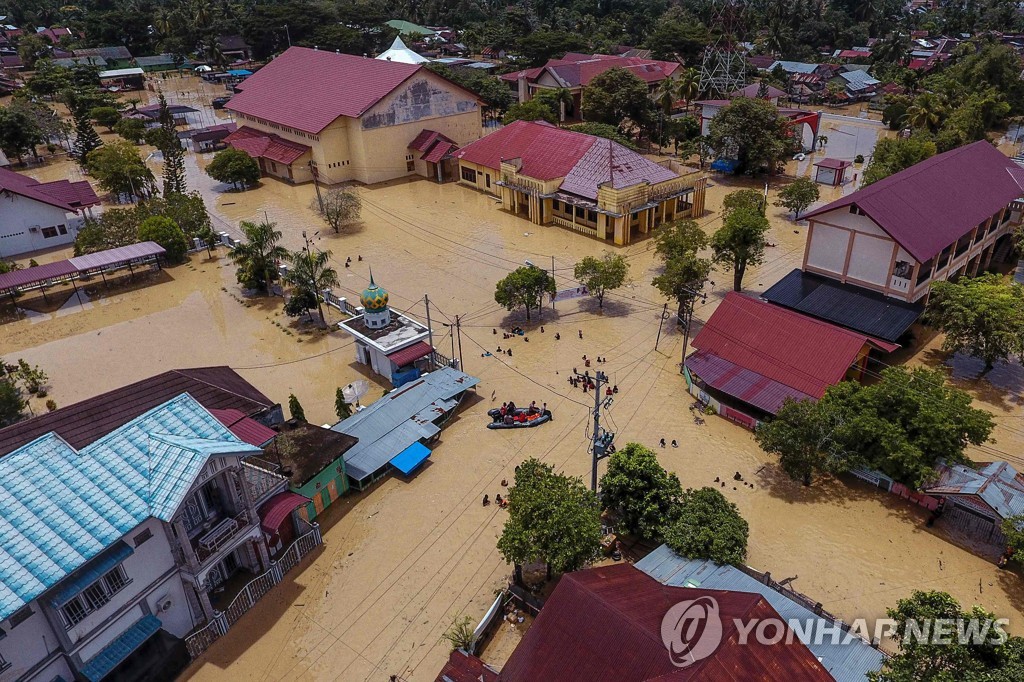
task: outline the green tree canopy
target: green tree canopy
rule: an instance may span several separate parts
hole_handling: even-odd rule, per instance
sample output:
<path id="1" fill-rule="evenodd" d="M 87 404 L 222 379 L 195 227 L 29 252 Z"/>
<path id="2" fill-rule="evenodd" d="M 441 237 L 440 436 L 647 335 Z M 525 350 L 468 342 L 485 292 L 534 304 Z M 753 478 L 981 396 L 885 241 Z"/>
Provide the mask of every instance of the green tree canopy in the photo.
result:
<path id="1" fill-rule="evenodd" d="M 700 257 L 699 252 L 707 247 L 709 242 L 707 235 L 694 220 L 678 220 L 663 226 L 655 235 L 656 253 L 662 259 L 664 266 L 662 273 L 655 277 L 652 283 L 663 295 L 678 302 L 678 315 L 682 318 L 685 306 L 704 285 L 710 273 L 712 265 L 710 259 Z"/>
<path id="2" fill-rule="evenodd" d="M 86 158 L 86 167 L 102 188 L 119 197 L 140 198 L 144 199 L 153 196 L 156 191 L 155 177 L 142 158 L 137 147 L 123 139 L 112 142 L 90 152 Z"/>
<path id="3" fill-rule="evenodd" d="M 841 473 L 851 468 L 853 463 L 844 445 L 846 438 L 844 414 L 840 413 L 830 401 L 795 400 L 787 399 L 774 418 L 759 423 L 754 437 L 764 451 L 778 456 L 781 468 L 794 480 L 799 480 L 805 485 L 810 485 L 814 475 Z"/>
<path id="4" fill-rule="evenodd" d="M 914 165 L 934 155 L 937 150 L 935 143 L 927 139 L 917 136 L 906 138 L 895 139 L 887 138 L 879 140 L 876 145 L 870 161 L 864 172 L 862 186 L 866 186 Z"/>
<path id="5" fill-rule="evenodd" d="M 329 190 L 323 193 L 321 198 L 313 198 L 310 205 L 336 233 L 340 233 L 343 227 L 357 221 L 361 214 L 362 203 L 360 194 L 353 187 L 341 187 Z"/>
<path id="6" fill-rule="evenodd" d="M 626 120 L 641 126 L 645 125 L 652 117 L 653 105 L 648 96 L 648 90 L 645 82 L 628 70 L 616 67 L 595 76 L 583 90 L 582 107 L 584 117 L 589 121 L 617 126 L 620 131 L 626 131 Z"/>
<path id="7" fill-rule="evenodd" d="M 130 118 L 122 118 L 113 124 L 113 131 L 126 140 L 134 144 L 140 144 L 145 137 L 146 129 L 144 122 L 138 119 Z"/>
<path id="8" fill-rule="evenodd" d="M 230 147 L 217 153 L 206 169 L 208 175 L 219 182 L 230 183 L 235 189 L 239 189 L 254 186 L 259 182 L 260 170 L 257 161 L 243 151 Z"/>
<path id="9" fill-rule="evenodd" d="M 557 126 L 558 120 L 558 115 L 552 108 L 536 98 L 526 102 L 514 104 L 508 108 L 502 120 L 504 125 L 508 125 L 518 120 L 533 121 L 542 120 Z"/>
<path id="10" fill-rule="evenodd" d="M 733 269 L 734 291 L 742 290 L 742 281 L 748 266 L 759 265 L 763 262 L 767 241 L 766 236 L 770 226 L 768 220 L 761 212 L 745 207 L 741 207 L 727 212 L 722 226 L 712 235 L 710 243 L 714 256 L 715 262 L 727 265 Z"/>
<path id="11" fill-rule="evenodd" d="M 774 205 L 786 208 L 794 213 L 794 220 L 799 220 L 800 214 L 818 200 L 820 195 L 818 184 L 809 178 L 801 177 L 788 184 L 780 190 L 778 199 Z"/>
<path id="12" fill-rule="evenodd" d="M 623 145 L 629 149 L 636 150 L 636 147 L 630 139 L 620 133 L 616 126 L 601 123 L 585 122 L 566 126 L 566 129 L 598 137 L 606 138 Z"/>
<path id="13" fill-rule="evenodd" d="M 677 509 L 677 518 L 665 529 L 665 543 L 674 551 L 682 556 L 693 559 L 706 559 L 721 564 L 741 565 L 746 557 L 749 526 L 740 514 L 735 504 L 729 501 L 715 488 L 704 487 L 695 490 L 689 489 L 682 493 Z"/>
<path id="14" fill-rule="evenodd" d="M 600 505 L 596 494 L 588 489 L 579 478 L 572 478 L 555 472 L 551 466 L 531 457 L 516 467 L 515 482 L 508 492 L 508 517 L 497 543 L 498 549 L 506 561 L 515 565 L 518 570 L 524 563 L 545 562 L 551 572 L 561 573 L 583 568 L 597 557 L 600 551 L 601 532 Z"/>
<path id="15" fill-rule="evenodd" d="M 96 217 L 86 217 L 84 226 L 77 233 L 74 246 L 74 254 L 78 256 L 96 252 L 130 245 L 138 242 L 138 230 L 141 220 L 138 213 L 133 209 L 113 208 L 108 208 Z"/>
<path id="16" fill-rule="evenodd" d="M 89 154 L 101 147 L 103 143 L 95 129 L 88 114 L 89 110 L 84 103 L 73 103 L 69 105 L 73 118 L 75 129 L 75 139 L 72 154 L 82 167 L 87 168 Z"/>
<path id="17" fill-rule="evenodd" d="M 101 125 L 107 128 L 109 132 L 114 132 L 114 126 L 123 118 L 117 108 L 110 106 L 100 106 L 92 109 L 89 114 L 96 124 Z"/>
<path id="18" fill-rule="evenodd" d="M 984 373 L 992 369 L 996 361 L 1007 360 L 1012 356 L 1024 358 L 1024 286 L 1006 281 L 999 275 L 989 273 L 976 278 L 961 278 L 956 281 L 933 282 L 925 319 L 928 325 L 936 328 L 945 334 L 942 347 L 945 352 L 960 352 L 984 360 Z"/>
<path id="19" fill-rule="evenodd" d="M 534 266 L 524 266 L 518 268 L 497 283 L 494 298 L 497 303 L 510 311 L 520 307 L 525 307 L 527 320 L 531 320 L 531 310 L 541 306 L 544 293 L 553 296 L 555 292 L 555 280 L 548 272 Z"/>
<path id="20" fill-rule="evenodd" d="M 664 538 L 665 528 L 674 522 L 682 490 L 680 482 L 674 473 L 669 473 L 662 467 L 653 451 L 637 443 L 630 443 L 610 456 L 606 475 L 602 477 L 600 485 L 602 506 L 614 514 L 619 523 L 628 533 L 650 541 L 659 542 Z"/>
<path id="21" fill-rule="evenodd" d="M 599 308 L 603 309 L 603 301 L 607 292 L 621 287 L 625 284 L 629 269 L 629 262 L 621 255 L 607 253 L 600 258 L 588 256 L 577 262 L 574 268 L 574 278 L 586 286 L 591 296 L 598 298 Z"/>
<path id="22" fill-rule="evenodd" d="M 326 322 L 320 297 L 324 290 L 340 286 L 340 282 L 336 270 L 329 265 L 332 255 L 330 250 L 320 250 L 310 251 L 300 250 L 291 253 L 288 257 L 291 267 L 286 276 L 286 281 L 294 287 L 299 292 L 305 291 L 312 295 L 319 313 L 321 325 L 326 327 Z"/>
<path id="23" fill-rule="evenodd" d="M 159 104 L 158 117 L 161 132 L 159 148 L 163 157 L 163 193 L 165 197 L 183 194 L 187 191 L 184 166 L 184 151 L 181 140 L 178 138 L 174 120 L 164 95 L 161 90 L 158 99 Z"/>
<path id="24" fill-rule="evenodd" d="M 739 98 L 722 108 L 709 124 L 708 143 L 720 158 L 736 159 L 738 172 L 756 173 L 764 171 L 774 173 L 782 160 L 798 148 L 799 141 L 792 133 L 788 121 L 780 115 L 777 108 L 768 101 L 755 98 Z"/>
<path id="25" fill-rule="evenodd" d="M 302 422 L 306 422 L 304 411 L 298 399 L 294 394 L 290 394 L 288 398 L 288 405 L 291 418 Z"/>
<path id="26" fill-rule="evenodd" d="M 35 154 L 35 146 L 44 142 L 42 131 L 37 122 L 25 112 L 9 105 L 8 107 L 0 107 L 0 149 L 9 157 L 15 158 L 19 163 L 26 154 Z"/>
<path id="27" fill-rule="evenodd" d="M 282 235 L 274 223 L 265 221 L 258 223 L 244 221 L 239 224 L 246 238 L 231 251 L 231 257 L 236 265 L 236 279 L 243 287 L 269 293 L 271 283 L 278 278 L 277 264 L 287 258 L 289 254 L 285 248 L 279 245 Z"/>
<path id="28" fill-rule="evenodd" d="M 185 234 L 179 226 L 170 218 L 158 216 L 153 216 L 142 221 L 138 229 L 138 241 L 154 241 L 166 250 L 165 258 L 171 263 L 180 263 L 184 261 L 188 250 L 189 244 Z"/>

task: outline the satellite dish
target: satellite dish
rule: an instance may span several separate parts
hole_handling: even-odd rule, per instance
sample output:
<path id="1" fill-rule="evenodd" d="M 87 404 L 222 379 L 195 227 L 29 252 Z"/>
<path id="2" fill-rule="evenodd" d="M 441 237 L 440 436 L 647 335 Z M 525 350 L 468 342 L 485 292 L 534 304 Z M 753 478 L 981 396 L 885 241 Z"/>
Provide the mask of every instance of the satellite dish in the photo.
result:
<path id="1" fill-rule="evenodd" d="M 345 401 L 350 404 L 358 404 L 360 398 L 366 394 L 369 390 L 369 383 L 365 380 L 358 380 L 344 387 L 342 391 Z"/>

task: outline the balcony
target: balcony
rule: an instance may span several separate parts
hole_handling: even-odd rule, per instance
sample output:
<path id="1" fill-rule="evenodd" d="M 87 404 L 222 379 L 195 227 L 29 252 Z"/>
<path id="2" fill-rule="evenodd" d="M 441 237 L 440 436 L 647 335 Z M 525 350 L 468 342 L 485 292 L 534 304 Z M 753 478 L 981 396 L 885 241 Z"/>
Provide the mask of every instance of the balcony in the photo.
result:
<path id="1" fill-rule="evenodd" d="M 228 545 L 251 525 L 248 513 L 244 511 L 237 515 L 207 521 L 204 525 L 204 531 L 190 540 L 191 548 L 200 565 L 204 563 Z"/>
<path id="2" fill-rule="evenodd" d="M 890 281 L 890 288 L 903 293 L 908 293 L 910 289 L 910 280 L 905 278 L 900 277 L 893 275 Z"/>

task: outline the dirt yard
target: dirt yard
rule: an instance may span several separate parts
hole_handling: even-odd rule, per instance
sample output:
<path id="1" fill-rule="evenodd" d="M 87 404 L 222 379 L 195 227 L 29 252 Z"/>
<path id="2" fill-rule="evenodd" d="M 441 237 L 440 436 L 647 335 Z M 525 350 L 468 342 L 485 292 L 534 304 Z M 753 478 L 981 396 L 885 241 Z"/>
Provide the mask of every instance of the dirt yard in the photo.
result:
<path id="1" fill-rule="evenodd" d="M 461 315 L 464 369 L 483 380 L 476 396 L 444 432 L 428 465 L 408 480 L 394 478 L 331 507 L 322 519 L 326 546 L 264 600 L 185 674 L 187 679 L 308 680 L 386 680 L 393 674 L 413 681 L 432 680 L 448 654 L 440 635 L 459 614 L 479 620 L 510 572 L 494 548 L 505 514 L 494 505 L 481 507 L 482 494 L 496 495 L 519 461 L 532 455 L 589 481 L 586 429 L 592 397 L 568 386 L 567 377 L 584 355 L 608 357 L 603 368 L 620 390 L 605 420 L 619 444 L 678 439 L 680 448 L 657 449 L 661 461 L 689 486 L 711 485 L 738 472 L 755 487 L 721 488 L 751 523 L 749 564 L 785 579 L 842 618 L 874 617 L 915 588 L 938 588 L 1015 620 L 1024 608 L 1021 578 L 961 549 L 926 527 L 924 513 L 865 485 L 822 482 L 808 489 L 785 480 L 747 431 L 716 417 L 695 425 L 679 367 L 682 339 L 672 323 L 665 324 L 657 352 L 654 348 L 663 299 L 649 284 L 656 268 L 650 240 L 620 250 L 630 259 L 632 284 L 608 297 L 603 313 L 589 300 L 562 302 L 529 325 L 493 303 L 494 282 L 526 260 L 555 269 L 560 289 L 570 287 L 573 262 L 610 247 L 556 227 L 539 227 L 500 211 L 491 198 L 458 186 L 416 180 L 363 189 L 363 222 L 347 234 L 335 235 L 308 210 L 314 189 L 267 181 L 257 190 L 230 194 L 199 171 L 205 160 L 188 155 L 189 183 L 205 194 L 220 230 L 267 216 L 284 232 L 287 247 L 299 248 L 304 230 L 316 236 L 315 247 L 331 250 L 347 297 L 366 286 L 370 266 L 377 282 L 389 290 L 393 307 L 424 319 L 423 294 L 430 295 L 437 348 L 452 353 L 446 324 Z M 315 423 L 333 423 L 334 388 L 366 376 L 342 333 L 303 335 L 282 312 L 280 298 L 246 300 L 234 281 L 234 271 L 222 250 L 120 288 L 93 286 L 83 300 L 72 297 L 54 312 L 48 305 L 0 325 L 0 355 L 40 364 L 51 376 L 50 396 L 61 406 L 174 367 L 227 363 L 269 396 L 283 403 L 294 392 Z M 749 272 L 744 286 L 751 292 L 764 290 L 800 263 L 806 229 L 772 206 L 769 262 Z M 998 449 L 1019 453 L 1019 381 L 999 386 L 967 379 L 963 381 L 998 418 Z M 486 409 L 505 400 L 547 402 L 556 419 L 550 424 L 524 433 L 486 430 Z M 740 183 L 714 180 L 701 225 L 710 232 L 719 227 L 721 198 Z M 707 301 L 695 314 L 705 321 L 731 284 L 731 273 L 715 272 Z M 528 328 L 527 338 L 505 341 L 491 331 L 515 323 Z M 930 345 L 914 361 L 942 363 Z M 56 164 L 30 172 L 41 177 L 61 173 Z M 481 356 L 511 344 L 514 356 Z"/>

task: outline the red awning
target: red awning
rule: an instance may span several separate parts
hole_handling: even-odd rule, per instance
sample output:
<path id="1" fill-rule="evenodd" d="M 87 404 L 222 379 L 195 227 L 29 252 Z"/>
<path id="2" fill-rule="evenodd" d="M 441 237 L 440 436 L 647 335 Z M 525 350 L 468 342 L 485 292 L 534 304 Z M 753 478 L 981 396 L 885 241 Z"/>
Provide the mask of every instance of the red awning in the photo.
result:
<path id="1" fill-rule="evenodd" d="M 430 354 L 433 349 L 426 343 L 421 341 L 399 350 L 387 356 L 389 360 L 398 367 L 402 367 Z"/>
<path id="2" fill-rule="evenodd" d="M 295 509 L 309 502 L 308 498 L 293 492 L 287 491 L 270 498 L 259 510 L 260 524 L 262 529 L 269 534 L 276 534 L 282 524 Z"/>

